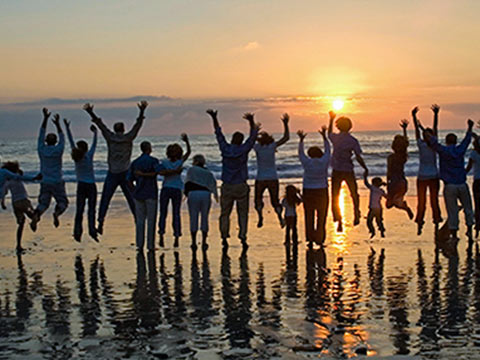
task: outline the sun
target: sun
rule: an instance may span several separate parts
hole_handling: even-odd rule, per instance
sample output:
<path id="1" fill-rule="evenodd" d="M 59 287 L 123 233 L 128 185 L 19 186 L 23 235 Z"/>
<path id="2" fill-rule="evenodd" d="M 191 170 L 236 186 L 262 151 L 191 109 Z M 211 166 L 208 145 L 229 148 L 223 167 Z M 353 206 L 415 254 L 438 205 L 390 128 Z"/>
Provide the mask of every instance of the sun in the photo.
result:
<path id="1" fill-rule="evenodd" d="M 334 110 L 338 111 L 342 109 L 344 106 L 344 101 L 340 99 L 337 99 L 333 101 L 332 105 Z"/>

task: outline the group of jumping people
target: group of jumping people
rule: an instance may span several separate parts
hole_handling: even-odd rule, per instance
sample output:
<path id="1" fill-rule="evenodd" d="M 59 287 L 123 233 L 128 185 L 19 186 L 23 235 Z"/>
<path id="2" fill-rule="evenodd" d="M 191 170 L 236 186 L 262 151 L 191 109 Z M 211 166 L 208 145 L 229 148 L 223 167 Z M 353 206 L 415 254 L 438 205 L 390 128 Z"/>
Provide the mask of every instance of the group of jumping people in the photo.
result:
<path id="1" fill-rule="evenodd" d="M 305 224 L 305 238 L 308 246 L 323 246 L 326 238 L 326 222 L 329 203 L 328 179 L 331 166 L 331 181 L 332 215 L 338 232 L 342 232 L 344 223 L 339 204 L 341 186 L 344 181 L 349 189 L 353 205 L 353 226 L 361 222 L 360 204 L 353 157 L 363 169 L 364 182 L 370 193 L 366 224 L 372 238 L 376 234 L 375 221 L 381 236 L 385 237 L 382 198 L 386 198 L 386 208 L 394 207 L 405 211 L 411 220 L 415 216 L 405 200 L 408 185 L 404 170 L 408 157 L 409 140 L 407 134 L 408 120 L 401 120 L 402 133 L 395 136 L 391 147 L 393 151 L 387 158 L 387 182 L 378 176 L 370 180 L 359 142 L 351 133 L 352 121 L 344 116 L 336 118 L 334 111 L 329 112 L 329 124 L 318 130 L 324 146 L 312 146 L 305 151 L 304 140 L 307 134 L 299 129 L 298 157 L 303 168 L 303 191 L 292 185 L 286 186 L 284 198 L 280 201 L 279 180 L 275 158 L 277 150 L 290 139 L 289 114 L 281 116 L 284 129 L 283 136 L 277 141 L 256 122 L 252 113 L 247 113 L 242 117 L 249 123 L 250 132 L 246 141 L 242 132 L 235 132 L 229 143 L 223 134 L 216 110 L 208 109 L 207 113 L 211 118 L 222 158 L 221 188 L 219 196 L 215 176 L 208 168 L 206 158 L 200 154 L 194 156 L 192 164 L 182 176 L 192 151 L 187 134 L 181 135 L 186 151 L 177 143 L 167 145 L 165 159 L 160 160 L 152 156 L 152 144 L 146 140 L 140 143 L 141 156 L 131 162 L 133 144 L 143 124 L 148 103 L 142 100 L 138 105 L 139 114 L 131 130 L 126 132 L 124 122 L 115 123 L 112 132 L 94 111 L 93 105 L 86 103 L 83 108 L 91 118 L 93 138 L 90 146 L 83 140 L 75 141 L 68 119 L 63 120 L 74 163 L 77 183 L 75 216 L 73 238 L 78 242 L 82 241 L 84 209 L 88 205 L 88 235 L 97 242 L 104 231 L 104 224 L 110 201 L 120 185 L 136 223 L 136 247 L 141 250 L 146 245 L 150 250 L 155 248 L 158 203 L 160 210 L 158 224 L 159 246 L 164 248 L 168 205 L 172 204 L 173 247 L 178 247 L 182 234 L 180 213 L 183 195 L 187 196 L 192 250 L 197 248 L 197 233 L 201 230 L 203 251 L 208 248 L 209 215 L 212 198 L 220 202 L 219 228 L 224 249 L 228 248 L 230 233 L 230 214 L 236 204 L 238 219 L 238 236 L 244 249 L 248 248 L 247 240 L 250 188 L 248 184 L 248 159 L 251 149 L 256 153 L 257 171 L 254 188 L 254 201 L 259 228 L 263 226 L 264 192 L 268 190 L 271 203 L 280 225 L 286 232 L 285 244 L 298 244 L 297 207 L 303 203 Z M 442 220 L 439 203 L 440 178 L 444 184 L 444 195 L 451 240 L 456 240 L 459 226 L 459 202 L 465 214 L 468 236 L 472 237 L 473 224 L 477 224 L 476 237 L 480 229 L 480 145 L 478 137 L 473 133 L 473 121 L 469 119 L 467 133 L 459 145 L 455 133 L 447 134 L 444 146 L 438 142 L 438 116 L 440 107 L 433 104 L 433 128 L 424 127 L 417 117 L 418 107 L 411 110 L 419 154 L 419 166 L 417 180 L 417 210 L 415 221 L 420 236 L 424 224 L 427 190 L 429 191 L 433 222 L 437 229 Z M 13 211 L 17 220 L 17 251 L 22 252 L 21 240 L 27 216 L 31 219 L 30 226 L 33 232 L 54 198 L 56 204 L 53 214 L 54 227 L 60 226 L 60 217 L 69 205 L 63 177 L 62 162 L 65 145 L 65 136 L 57 113 L 51 119 L 58 133 L 47 133 L 47 125 L 52 113 L 44 107 L 37 147 L 41 172 L 35 177 L 24 176 L 18 162 L 7 161 L 0 170 L 1 205 L 5 209 L 5 196 L 10 191 Z M 98 128 L 102 134 L 108 146 L 108 171 L 104 182 L 97 219 L 96 214 L 97 191 L 94 164 Z M 38 205 L 34 208 L 23 185 L 23 181 L 40 181 Z M 473 191 L 475 203 L 475 219 L 466 175 L 473 168 L 474 175 Z M 466 168 L 463 161 L 473 136 L 475 145 Z M 163 184 L 158 197 L 158 176 L 163 177 Z"/>

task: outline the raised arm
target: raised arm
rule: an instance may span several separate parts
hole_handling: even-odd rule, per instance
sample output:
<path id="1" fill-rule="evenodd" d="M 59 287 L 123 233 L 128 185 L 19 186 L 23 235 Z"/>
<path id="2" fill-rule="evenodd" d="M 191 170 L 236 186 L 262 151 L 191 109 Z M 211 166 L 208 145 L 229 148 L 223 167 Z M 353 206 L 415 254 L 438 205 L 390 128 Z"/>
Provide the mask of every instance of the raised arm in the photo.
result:
<path id="1" fill-rule="evenodd" d="M 74 149 L 76 146 L 72 133 L 70 127 L 70 121 L 69 121 L 66 119 L 64 119 L 64 124 L 66 129 L 67 137 L 69 141 L 71 149 Z"/>
<path id="2" fill-rule="evenodd" d="M 289 116 L 286 112 L 282 117 L 281 119 L 283 123 L 284 127 L 284 132 L 283 136 L 280 140 L 276 142 L 276 147 L 278 147 L 284 144 L 289 140 L 290 136 L 288 122 L 289 124 Z"/>
<path id="3" fill-rule="evenodd" d="M 91 143 L 91 145 L 88 153 L 90 158 L 93 158 L 94 152 L 95 154 L 98 138 L 98 131 L 95 125 L 91 125 L 90 129 L 93 133 L 92 145 Z"/>
<path id="4" fill-rule="evenodd" d="M 321 130 L 319 130 L 319 133 L 322 135 L 324 143 L 324 156 L 326 157 L 327 161 L 329 160 L 331 152 L 331 147 L 329 141 L 327 137 L 327 128 L 326 126 L 322 126 Z"/>
<path id="5" fill-rule="evenodd" d="M 417 106 L 413 108 L 411 112 L 415 130 L 415 134 L 416 140 L 419 140 L 421 138 L 420 133 L 419 123 L 417 118 L 417 114 L 419 110 L 418 106 Z"/>
<path id="6" fill-rule="evenodd" d="M 51 112 L 49 112 L 47 108 L 42 108 L 43 118 L 40 129 L 39 134 L 37 146 L 38 150 L 39 149 L 43 147 L 45 143 L 45 139 L 47 124 L 49 118 L 51 114 Z"/>
<path id="7" fill-rule="evenodd" d="M 242 150 L 245 151 L 249 151 L 254 145 L 257 139 L 259 130 L 260 130 L 261 125 L 260 124 L 256 124 L 254 120 L 254 114 L 250 113 L 245 113 L 243 117 L 243 118 L 249 122 L 250 128 L 250 134 L 246 141 L 241 146 Z"/>
<path id="8" fill-rule="evenodd" d="M 83 107 L 84 110 L 90 115 L 91 119 L 91 120 L 100 130 L 105 138 L 109 137 L 113 134 L 107 127 L 103 122 L 102 119 L 97 116 L 94 112 L 94 107 L 91 103 L 86 103 Z"/>
<path id="9" fill-rule="evenodd" d="M 52 120 L 57 130 L 59 140 L 57 146 L 63 150 L 65 143 L 65 136 L 61 127 L 60 120 L 60 116 L 59 114 L 55 114 L 54 118 Z"/>
<path id="10" fill-rule="evenodd" d="M 139 114 L 136 120 L 136 122 L 132 128 L 126 135 L 128 137 L 132 139 L 132 140 L 136 138 L 143 124 L 145 117 L 145 111 L 148 105 L 148 101 L 141 101 L 141 102 L 137 104 L 137 106 L 139 110 Z"/>
<path id="11" fill-rule="evenodd" d="M 185 162 L 189 157 L 191 153 L 191 148 L 190 144 L 189 139 L 186 133 L 182 133 L 184 134 L 181 134 L 181 138 L 185 143 L 187 148 L 186 152 L 182 158 L 182 162 Z"/>
<path id="12" fill-rule="evenodd" d="M 307 135 L 303 130 L 299 130 L 298 129 L 297 134 L 299 138 L 298 153 L 300 161 L 302 164 L 303 165 L 307 162 L 309 158 L 305 155 L 304 146 L 304 140 Z"/>
<path id="13" fill-rule="evenodd" d="M 219 145 L 221 151 L 226 148 L 227 144 L 225 137 L 221 129 L 218 119 L 218 110 L 208 109 L 206 112 L 212 119 L 214 129 L 217 141 Z"/>
<path id="14" fill-rule="evenodd" d="M 431 107 L 432 110 L 434 114 L 433 129 L 434 134 L 438 137 L 438 123 L 439 119 L 438 115 L 440 110 L 440 106 L 437 104 L 433 104 Z"/>
<path id="15" fill-rule="evenodd" d="M 328 135 L 332 134 L 333 130 L 333 122 L 336 116 L 336 113 L 333 111 L 329 111 L 329 120 L 328 131 Z"/>
<path id="16" fill-rule="evenodd" d="M 474 123 L 470 118 L 467 122 L 467 132 L 464 138 L 458 147 L 459 151 L 463 153 L 465 153 L 469 146 L 471 142 L 473 131 L 472 131 Z"/>
<path id="17" fill-rule="evenodd" d="M 400 122 L 400 126 L 403 130 L 403 136 L 407 139 L 408 139 L 407 128 L 408 128 L 408 124 L 409 124 L 408 120 L 404 119 L 403 118 Z"/>

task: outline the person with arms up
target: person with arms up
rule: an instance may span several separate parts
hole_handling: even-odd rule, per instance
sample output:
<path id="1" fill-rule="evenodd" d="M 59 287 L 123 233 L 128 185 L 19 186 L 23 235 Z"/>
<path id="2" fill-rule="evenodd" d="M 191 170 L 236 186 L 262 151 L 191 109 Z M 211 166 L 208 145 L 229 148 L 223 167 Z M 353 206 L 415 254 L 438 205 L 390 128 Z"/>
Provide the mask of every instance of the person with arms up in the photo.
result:
<path id="1" fill-rule="evenodd" d="M 125 126 L 123 122 L 118 122 L 114 124 L 112 132 L 94 112 L 93 105 L 86 103 L 83 108 L 91 117 L 92 122 L 100 129 L 107 143 L 108 151 L 108 172 L 103 187 L 99 210 L 97 231 L 101 236 L 103 233 L 103 226 L 110 202 L 118 186 L 120 186 L 127 201 L 133 215 L 135 215 L 135 205 L 127 179 L 127 175 L 130 164 L 134 138 L 136 138 L 143 124 L 145 117 L 145 111 L 148 105 L 147 101 L 143 101 L 138 104 L 139 112 L 136 122 L 130 131 L 125 134 Z"/>
<path id="2" fill-rule="evenodd" d="M 133 190 L 132 194 L 135 202 L 136 243 L 137 250 L 143 251 L 145 240 L 145 225 L 147 222 L 147 250 L 154 250 L 155 246 L 155 230 L 157 213 L 158 187 L 156 174 L 161 170 L 159 159 L 151 156 L 152 150 L 151 142 L 143 141 L 140 146 L 142 154 L 135 160 L 131 164 L 127 177 L 130 185 Z"/>
<path id="3" fill-rule="evenodd" d="M 470 193 L 469 189 L 466 183 L 466 172 L 464 160 L 465 154 L 470 144 L 472 137 L 473 121 L 469 119 L 468 124 L 467 132 L 461 143 L 457 145 L 457 136 L 452 133 L 447 134 L 445 139 L 446 145 L 439 144 L 437 137 L 427 133 L 427 141 L 432 148 L 438 153 L 440 161 L 440 177 L 444 183 L 444 197 L 448 218 L 448 227 L 450 231 L 451 240 L 455 241 L 459 240 L 457 236 L 459 225 L 459 210 L 458 201 L 463 208 L 467 229 L 467 237 L 472 238 L 472 227 L 474 223 L 474 218 Z"/>
<path id="4" fill-rule="evenodd" d="M 58 136 L 58 143 L 57 140 L 57 135 L 53 133 L 46 134 L 48 120 L 51 114 L 47 108 L 43 108 L 43 119 L 39 134 L 37 149 L 40 160 L 40 165 L 42 177 L 37 207 L 35 210 L 31 225 L 32 229 L 35 229 L 42 215 L 49 208 L 52 197 L 56 200 L 56 204 L 53 215 L 53 223 L 56 228 L 60 225 L 59 219 L 60 215 L 64 213 L 69 204 L 65 188 L 65 183 L 63 179 L 62 161 L 65 143 L 65 137 L 60 124 L 60 117 L 57 113 L 52 120 L 57 130 Z"/>
<path id="5" fill-rule="evenodd" d="M 77 184 L 76 201 L 76 210 L 73 236 L 77 243 L 81 241 L 83 230 L 83 215 L 87 199 L 88 201 L 88 224 L 89 234 L 92 239 L 98 242 L 98 235 L 95 225 L 95 221 L 97 194 L 97 190 L 95 182 L 94 165 L 93 161 L 97 143 L 97 128 L 93 125 L 89 128 L 93 133 L 92 145 L 89 149 L 86 141 L 81 140 L 75 143 L 72 132 L 70 128 L 70 122 L 66 119 L 64 119 L 67 135 L 71 148 L 71 154 L 73 161 L 74 159 Z"/>
<path id="6" fill-rule="evenodd" d="M 300 130 L 297 133 L 299 140 L 298 152 L 300 161 L 304 170 L 303 181 L 303 198 L 305 222 L 306 239 L 310 248 L 312 248 L 314 243 L 323 246 L 326 236 L 326 221 L 328 210 L 329 195 L 328 194 L 328 169 L 330 161 L 330 144 L 327 138 L 327 129 L 325 125 L 319 132 L 323 138 L 324 144 L 324 151 L 321 150 L 319 146 L 313 146 L 309 148 L 306 155 L 304 149 L 304 140 L 307 134 Z"/>
<path id="7" fill-rule="evenodd" d="M 442 221 L 438 197 L 440 185 L 437 163 L 437 153 L 426 143 L 426 134 L 438 137 L 438 115 L 440 107 L 434 103 L 431 108 L 434 114 L 433 128 L 424 128 L 417 117 L 419 108 L 415 107 L 412 111 L 412 116 L 415 129 L 415 133 L 419 154 L 419 166 L 417 178 L 417 212 L 415 220 L 417 224 L 417 234 L 421 235 L 424 224 L 424 219 L 426 207 L 426 196 L 428 188 L 430 198 L 430 203 L 432 211 L 433 222 L 437 228 Z"/>
<path id="8" fill-rule="evenodd" d="M 281 119 L 284 126 L 284 133 L 282 138 L 276 142 L 271 135 L 265 131 L 260 132 L 258 137 L 257 142 L 254 146 L 257 162 L 257 171 L 254 195 L 255 209 L 258 214 L 258 228 L 263 227 L 263 206 L 264 208 L 263 195 L 264 191 L 268 189 L 272 206 L 276 213 L 282 228 L 284 225 L 284 221 L 282 218 L 282 207 L 279 198 L 279 182 L 277 173 L 275 156 L 277 149 L 289 140 L 289 130 L 288 126 L 289 118 L 289 114 L 284 114 Z"/>
<path id="9" fill-rule="evenodd" d="M 478 238 L 480 231 L 480 139 L 475 133 L 471 133 L 474 138 L 473 143 L 473 150 L 471 151 L 466 171 L 467 175 L 473 168 L 473 183 L 472 188 L 475 210 L 475 237 Z"/>
<path id="10" fill-rule="evenodd" d="M 342 216 L 339 203 L 339 197 L 342 184 L 345 181 L 350 191 L 353 203 L 354 213 L 354 225 L 360 224 L 360 211 L 358 189 L 356 181 L 352 159 L 352 155 L 355 154 L 356 160 L 363 168 L 368 176 L 368 169 L 363 159 L 360 145 L 357 139 L 350 134 L 352 126 L 352 121 L 347 117 L 339 117 L 335 122 L 337 128 L 340 133 L 333 133 L 333 125 L 336 115 L 332 110 L 328 113 L 330 117 L 328 131 L 328 137 L 331 142 L 333 147 L 332 162 L 332 178 L 331 182 L 332 190 L 332 210 L 334 222 L 337 222 L 337 231 L 342 233 L 343 227 Z"/>
<path id="11" fill-rule="evenodd" d="M 225 251 L 228 247 L 228 239 L 230 236 L 230 215 L 236 202 L 239 228 L 238 236 L 242 243 L 244 251 L 248 248 L 247 239 L 248 216 L 249 206 L 249 194 L 250 190 L 247 183 L 248 175 L 248 154 L 253 147 L 257 138 L 260 126 L 254 123 L 254 115 L 251 113 L 244 114 L 243 118 L 249 122 L 250 128 L 250 135 L 244 143 L 244 135 L 239 132 L 235 132 L 232 137 L 231 144 L 227 142 L 218 121 L 217 111 L 209 109 L 206 113 L 211 116 L 217 140 L 222 156 L 222 180 L 220 204 L 221 208 L 221 214 L 219 223 L 223 247 Z"/>

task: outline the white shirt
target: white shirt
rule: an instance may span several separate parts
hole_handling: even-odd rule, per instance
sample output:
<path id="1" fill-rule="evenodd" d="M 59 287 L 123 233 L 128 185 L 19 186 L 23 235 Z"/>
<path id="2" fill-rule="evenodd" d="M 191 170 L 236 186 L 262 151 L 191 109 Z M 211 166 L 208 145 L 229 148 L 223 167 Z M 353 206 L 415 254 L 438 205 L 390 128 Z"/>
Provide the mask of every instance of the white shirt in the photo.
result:
<path id="1" fill-rule="evenodd" d="M 266 145 L 261 145 L 257 143 L 253 146 L 256 153 L 257 163 L 257 173 L 256 180 L 277 180 L 278 176 L 276 168 L 276 161 L 275 156 L 277 145 L 275 141 L 270 144 Z"/>
<path id="2" fill-rule="evenodd" d="M 386 195 L 385 191 L 375 186 L 371 185 L 370 186 L 369 188 L 370 190 L 369 208 L 372 209 L 382 209 L 382 206 L 381 201 L 382 197 L 386 197 Z"/>
<path id="3" fill-rule="evenodd" d="M 480 155 L 477 151 L 473 150 L 472 149 L 470 156 L 471 161 L 472 159 L 473 165 L 473 171 L 474 179 L 476 180 L 480 179 Z"/>
<path id="4" fill-rule="evenodd" d="M 28 199 L 28 195 L 26 191 L 25 187 L 22 181 L 20 180 L 15 179 L 11 179 L 6 181 L 3 190 L 3 197 L 10 191 L 11 195 L 11 199 L 12 203 L 21 200 Z"/>
<path id="5" fill-rule="evenodd" d="M 281 203 L 283 207 L 285 210 L 284 216 L 287 217 L 292 217 L 296 216 L 296 206 L 290 206 L 286 198 L 284 198 Z"/>
<path id="6" fill-rule="evenodd" d="M 438 178 L 437 157 L 436 151 L 429 146 L 424 140 L 418 138 L 417 143 L 419 150 L 419 163 L 418 178 L 421 180 L 433 179 Z"/>
<path id="7" fill-rule="evenodd" d="M 328 188 L 328 170 L 330 159 L 330 145 L 328 139 L 323 142 L 325 147 L 324 154 L 321 158 L 311 158 L 306 155 L 304 151 L 304 143 L 300 141 L 298 150 L 300 160 L 304 169 L 303 184 L 303 189 L 315 189 Z"/>

